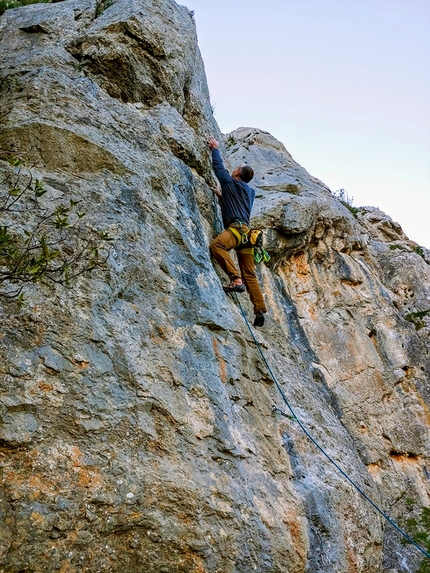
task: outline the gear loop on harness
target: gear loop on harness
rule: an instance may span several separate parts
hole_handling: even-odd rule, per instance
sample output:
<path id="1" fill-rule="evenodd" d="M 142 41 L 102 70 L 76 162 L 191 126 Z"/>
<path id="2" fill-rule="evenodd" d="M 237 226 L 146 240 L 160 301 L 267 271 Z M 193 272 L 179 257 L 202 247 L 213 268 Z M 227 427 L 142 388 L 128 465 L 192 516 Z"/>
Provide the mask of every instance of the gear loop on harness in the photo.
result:
<path id="1" fill-rule="evenodd" d="M 270 261 L 270 255 L 263 249 L 263 232 L 259 229 L 253 229 L 240 221 L 235 221 L 228 226 L 228 230 L 235 236 L 238 242 L 236 249 L 245 254 L 253 254 L 256 264 L 260 263 L 263 261 L 266 263 Z M 251 245 L 248 247 L 243 248 L 242 245 Z"/>
<path id="2" fill-rule="evenodd" d="M 239 248 L 242 244 L 243 245 L 247 244 L 249 240 L 248 238 L 248 234 L 252 229 L 240 221 L 235 221 L 228 226 L 228 230 L 233 233 L 233 235 L 237 238 L 238 242 L 238 246 L 235 248 Z M 247 231 L 245 231 L 243 227 L 245 225 Z M 238 225 L 239 229 L 236 228 L 236 225 Z"/>

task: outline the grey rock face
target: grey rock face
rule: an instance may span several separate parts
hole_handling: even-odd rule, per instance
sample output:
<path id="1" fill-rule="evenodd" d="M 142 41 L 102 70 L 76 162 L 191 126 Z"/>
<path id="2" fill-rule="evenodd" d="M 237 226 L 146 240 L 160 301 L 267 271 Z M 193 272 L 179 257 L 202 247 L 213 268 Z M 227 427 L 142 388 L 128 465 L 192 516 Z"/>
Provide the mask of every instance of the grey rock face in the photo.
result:
<path id="1" fill-rule="evenodd" d="M 273 403 L 287 411 L 249 334 L 239 309 L 224 293 L 208 252 L 215 221 L 210 185 L 213 181 L 206 136 L 222 137 L 212 115 L 203 66 L 197 46 L 194 22 L 187 9 L 169 0 L 120 0 L 100 14 L 92 0 L 69 0 L 6 11 L 0 19 L 1 48 L 0 143 L 13 144 L 26 154 L 34 176 L 44 181 L 53 205 L 74 199 L 84 202 L 90 225 L 108 231 L 115 239 L 106 269 L 78 279 L 72 290 L 34 286 L 27 290 L 27 306 L 18 312 L 13 304 L 1 300 L 0 387 L 0 569 L 6 572 L 173 572 L 214 573 L 375 572 L 387 570 L 416 570 L 420 559 L 414 549 L 400 545 L 400 540 L 306 437 L 296 422 L 271 411 Z M 331 194 L 328 188 L 298 165 L 280 142 L 262 130 L 242 128 L 225 137 L 225 156 L 232 166 L 247 162 L 255 167 L 257 196 L 254 223 L 264 229 L 273 264 L 258 271 L 270 312 L 266 326 L 256 335 L 297 416 L 316 439 L 372 499 L 400 522 L 422 505 L 428 505 L 429 485 L 428 381 L 430 368 L 427 315 L 419 315 L 430 308 L 430 268 L 425 256 L 388 216 L 366 206 L 355 216 Z M 249 319 L 251 306 L 245 295 L 241 300 Z M 11 167 L 1 161 L 2 174 Z"/>

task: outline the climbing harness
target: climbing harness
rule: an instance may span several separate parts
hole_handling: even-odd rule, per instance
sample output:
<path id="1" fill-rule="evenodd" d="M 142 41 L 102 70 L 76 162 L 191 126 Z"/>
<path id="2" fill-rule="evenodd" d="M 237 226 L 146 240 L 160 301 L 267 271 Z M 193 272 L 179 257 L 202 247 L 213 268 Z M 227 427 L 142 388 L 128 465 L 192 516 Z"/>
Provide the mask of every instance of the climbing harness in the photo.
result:
<path id="1" fill-rule="evenodd" d="M 249 229 L 246 232 L 243 228 L 243 222 L 237 221 L 227 228 L 237 238 L 238 242 L 237 250 L 244 254 L 250 254 L 254 255 L 254 259 L 257 264 L 263 261 L 266 263 L 270 261 L 270 255 L 263 249 L 263 232 L 259 229 Z M 252 245 L 243 249 L 242 245 Z M 238 224 L 239 230 L 234 226 Z"/>
<path id="2" fill-rule="evenodd" d="M 249 242 L 248 236 L 250 229 L 245 225 L 248 230 L 247 232 L 243 227 L 244 224 L 240 221 L 237 221 L 227 228 L 229 229 L 228 230 L 233 233 L 233 235 L 237 238 L 238 242 L 238 247 L 239 249 L 241 245 L 245 245 Z M 236 228 L 235 225 L 239 225 L 239 229 Z"/>
<path id="3" fill-rule="evenodd" d="M 232 232 L 238 240 L 238 249 L 242 245 L 250 244 L 252 246 L 256 246 L 261 247 L 263 243 L 263 232 L 259 229 L 252 229 L 240 221 L 236 221 L 228 227 L 228 230 Z"/>
<path id="4" fill-rule="evenodd" d="M 308 438 L 329 461 L 364 498 L 376 511 L 410 543 L 416 547 L 425 557 L 430 558 L 430 554 L 416 542 L 399 526 L 381 509 L 370 499 L 367 495 L 330 456 L 319 444 L 308 431 L 300 420 L 296 415 L 285 394 L 281 386 L 273 372 L 251 327 L 238 297 L 236 293 L 230 293 L 238 306 L 249 331 L 266 367 L 280 394 L 290 413 L 291 414 L 284 413 L 281 409 L 274 405 L 271 409 L 284 417 L 296 422 Z"/>

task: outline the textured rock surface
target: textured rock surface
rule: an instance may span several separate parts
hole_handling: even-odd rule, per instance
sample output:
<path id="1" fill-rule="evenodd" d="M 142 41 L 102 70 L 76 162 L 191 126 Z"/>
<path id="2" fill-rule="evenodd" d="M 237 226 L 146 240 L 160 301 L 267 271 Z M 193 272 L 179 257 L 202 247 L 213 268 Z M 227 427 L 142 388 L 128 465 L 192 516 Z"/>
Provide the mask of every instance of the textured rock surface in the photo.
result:
<path id="1" fill-rule="evenodd" d="M 70 0 L 54 5 L 35 5 L 8 11 L 0 19 L 1 48 L 0 141 L 17 144 L 34 163 L 34 173 L 43 179 L 53 201 L 84 199 L 92 223 L 116 237 L 107 270 L 79 280 L 73 290 L 31 288 L 23 311 L 2 302 L 0 414 L 0 569 L 5 572 L 193 572 L 198 573 L 415 571 L 421 558 L 406 546 L 307 439 L 295 422 L 272 413 L 272 404 L 284 407 L 235 305 L 224 294 L 206 248 L 213 235 L 212 176 L 205 139 L 209 132 L 221 137 L 213 118 L 193 20 L 187 9 L 167 0 L 120 0 L 99 15 L 93 0 Z M 414 313 L 430 309 L 430 267 L 394 221 L 374 208 L 363 208 L 356 217 L 320 182 L 295 163 L 282 144 L 261 130 L 242 128 L 226 137 L 226 155 L 232 167 L 247 161 L 257 170 L 255 223 L 264 227 L 273 265 L 259 270 L 270 313 L 267 326 L 256 334 L 300 419 L 327 451 L 375 501 L 400 522 L 408 513 L 411 499 L 417 507 L 429 504 L 429 322 L 425 316 L 419 324 Z"/>

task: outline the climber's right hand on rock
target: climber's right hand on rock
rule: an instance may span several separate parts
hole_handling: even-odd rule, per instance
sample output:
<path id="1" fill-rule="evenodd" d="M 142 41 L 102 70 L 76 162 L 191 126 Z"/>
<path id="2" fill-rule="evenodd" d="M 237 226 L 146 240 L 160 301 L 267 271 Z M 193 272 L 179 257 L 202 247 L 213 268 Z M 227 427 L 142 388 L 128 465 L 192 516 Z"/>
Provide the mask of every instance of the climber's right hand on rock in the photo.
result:
<path id="1" fill-rule="evenodd" d="M 218 185 L 216 186 L 210 187 L 211 191 L 218 197 L 221 197 L 222 195 L 222 191 L 220 186 Z"/>
<path id="2" fill-rule="evenodd" d="M 211 137 L 208 138 L 208 144 L 212 149 L 216 149 L 219 147 L 219 143 L 218 142 L 215 138 L 211 136 Z"/>

